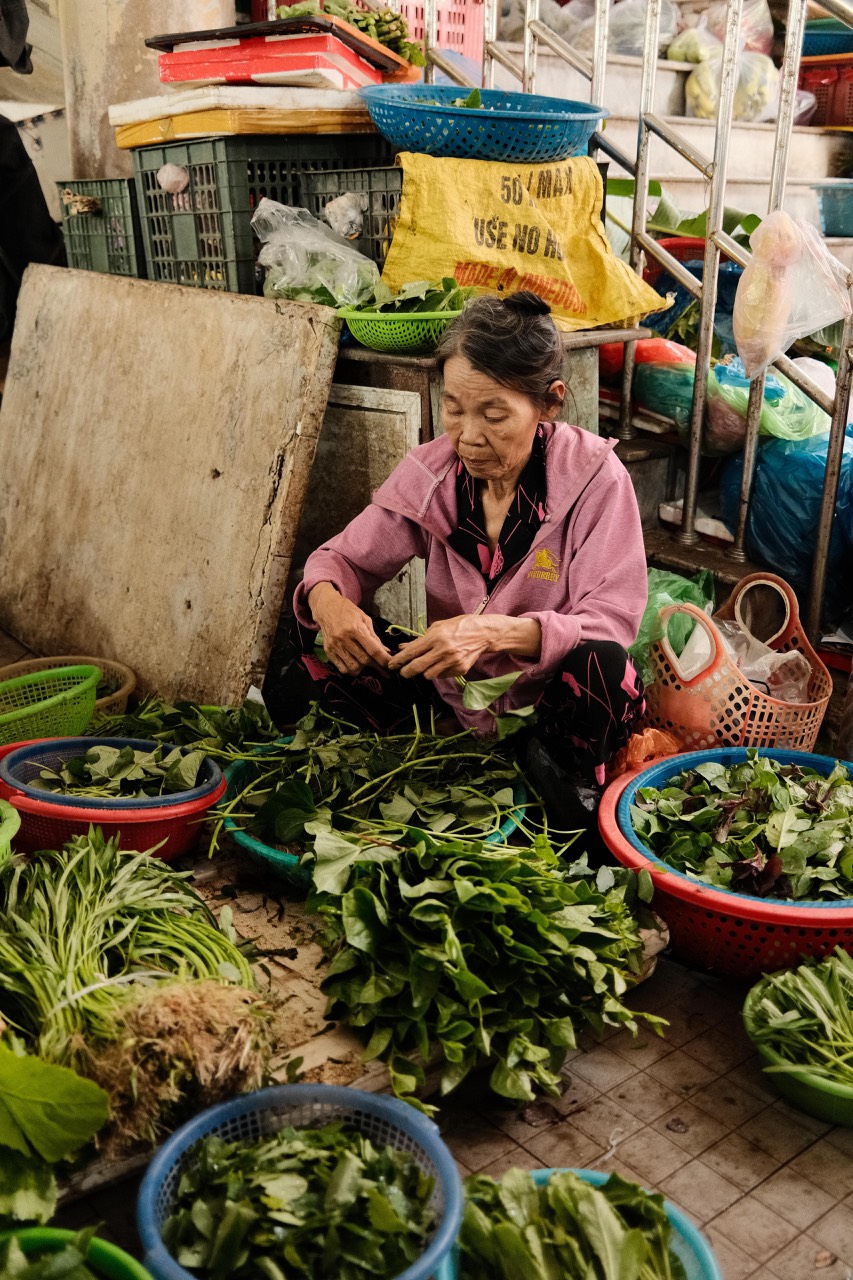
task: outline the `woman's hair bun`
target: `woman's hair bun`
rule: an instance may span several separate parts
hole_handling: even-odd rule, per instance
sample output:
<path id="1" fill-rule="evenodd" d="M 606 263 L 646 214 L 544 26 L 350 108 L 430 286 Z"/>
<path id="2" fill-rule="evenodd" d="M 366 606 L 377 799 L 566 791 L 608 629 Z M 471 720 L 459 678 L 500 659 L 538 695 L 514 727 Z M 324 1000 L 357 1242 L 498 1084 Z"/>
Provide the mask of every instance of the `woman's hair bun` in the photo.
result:
<path id="1" fill-rule="evenodd" d="M 503 298 L 503 305 L 509 310 L 521 315 L 549 315 L 551 311 L 551 306 L 533 291 L 520 291 Z"/>

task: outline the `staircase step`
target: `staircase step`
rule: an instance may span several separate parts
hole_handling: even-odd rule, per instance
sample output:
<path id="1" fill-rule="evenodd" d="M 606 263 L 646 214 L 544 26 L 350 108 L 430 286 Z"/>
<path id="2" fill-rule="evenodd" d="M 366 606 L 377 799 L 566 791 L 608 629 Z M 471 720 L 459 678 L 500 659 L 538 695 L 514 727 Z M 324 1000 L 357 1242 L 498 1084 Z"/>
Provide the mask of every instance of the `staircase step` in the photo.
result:
<path id="1" fill-rule="evenodd" d="M 611 54 L 607 60 L 603 101 L 599 105 L 624 112 L 640 112 L 643 59 Z M 587 102 L 590 98 L 590 85 L 585 76 L 542 47 L 537 55 L 535 89 L 538 94 Z M 670 62 L 664 59 L 658 61 L 656 81 L 655 110 L 658 114 L 680 116 L 685 112 L 685 83 L 690 72 L 695 69 L 692 64 Z M 495 64 L 495 87 L 516 92 L 520 83 L 508 70 Z M 520 64 L 523 57 L 523 45 L 515 42 L 500 42 L 502 48 Z"/>

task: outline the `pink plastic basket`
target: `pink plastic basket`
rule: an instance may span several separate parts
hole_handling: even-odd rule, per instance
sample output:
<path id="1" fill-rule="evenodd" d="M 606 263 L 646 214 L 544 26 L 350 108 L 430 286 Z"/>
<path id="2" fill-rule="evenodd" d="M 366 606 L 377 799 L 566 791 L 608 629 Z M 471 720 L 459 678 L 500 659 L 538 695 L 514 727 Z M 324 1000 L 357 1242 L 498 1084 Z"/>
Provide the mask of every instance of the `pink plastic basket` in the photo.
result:
<path id="1" fill-rule="evenodd" d="M 437 43 L 440 48 L 454 52 L 479 62 L 483 57 L 485 5 L 482 0 L 444 0 L 437 5 Z M 406 18 L 412 39 L 423 40 L 425 27 L 425 4 L 401 0 L 398 11 Z"/>

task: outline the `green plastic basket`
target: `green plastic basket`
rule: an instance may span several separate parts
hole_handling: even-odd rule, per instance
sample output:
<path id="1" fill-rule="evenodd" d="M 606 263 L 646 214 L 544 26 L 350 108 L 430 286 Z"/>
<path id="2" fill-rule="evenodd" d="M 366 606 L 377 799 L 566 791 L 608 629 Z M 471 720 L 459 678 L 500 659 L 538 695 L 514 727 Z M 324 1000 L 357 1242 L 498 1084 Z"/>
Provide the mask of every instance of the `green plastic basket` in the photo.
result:
<path id="1" fill-rule="evenodd" d="M 57 183 L 60 201 L 63 234 L 69 267 L 132 277 L 146 277 L 141 230 L 136 203 L 136 190 L 132 179 L 116 178 L 94 180 L 69 179 Z M 66 190 L 77 196 L 93 197 L 99 205 L 87 212 L 74 213 L 63 197 Z"/>
<path id="2" fill-rule="evenodd" d="M 767 1075 L 786 1099 L 803 1112 L 831 1124 L 853 1127 L 853 1087 L 833 1083 L 815 1075 L 773 1070 Z M 743 1009 L 743 1021 L 746 1030 L 765 1066 L 790 1067 L 791 1063 L 770 1046 L 756 1042 L 755 1012 L 766 982 L 763 978 L 748 992 Z"/>
<path id="3" fill-rule="evenodd" d="M 362 345 L 375 351 L 415 354 L 427 354 L 434 350 L 448 325 L 460 315 L 462 311 L 407 313 L 359 312 L 348 308 L 341 308 L 338 313 L 345 321 L 354 339 Z"/>
<path id="4" fill-rule="evenodd" d="M 152 1280 L 149 1272 L 131 1256 L 113 1244 L 95 1237 L 91 1241 L 85 1258 L 91 1269 L 101 1280 Z M 67 1244 L 75 1239 L 77 1233 L 71 1230 L 47 1227 L 35 1227 L 0 1233 L 0 1244 L 13 1235 L 16 1239 L 23 1253 L 28 1256 L 44 1252 L 49 1253 L 57 1252 Z"/>
<path id="5" fill-rule="evenodd" d="M 0 745 L 42 738 L 79 736 L 89 725 L 93 717 L 98 686 L 103 676 L 100 668 L 89 664 L 52 669 L 22 676 L 0 683 Z"/>
<path id="6" fill-rule="evenodd" d="M 298 856 L 268 845 L 244 831 L 232 818 L 225 818 L 223 825 L 240 847 L 271 868 L 284 880 L 300 891 L 307 892 L 312 882 L 310 865 L 303 867 Z M 515 783 L 513 797 L 515 808 L 499 830 L 484 838 L 485 843 L 502 843 L 509 839 L 523 819 L 528 797 L 526 789 L 519 781 Z M 225 805 L 235 798 L 248 783 L 251 761 L 243 760 L 234 763 L 225 770 L 227 789 L 220 804 Z M 292 736 L 282 737 L 279 743 L 261 748 L 254 754 L 261 756 L 275 750 L 278 745 L 292 741 Z"/>

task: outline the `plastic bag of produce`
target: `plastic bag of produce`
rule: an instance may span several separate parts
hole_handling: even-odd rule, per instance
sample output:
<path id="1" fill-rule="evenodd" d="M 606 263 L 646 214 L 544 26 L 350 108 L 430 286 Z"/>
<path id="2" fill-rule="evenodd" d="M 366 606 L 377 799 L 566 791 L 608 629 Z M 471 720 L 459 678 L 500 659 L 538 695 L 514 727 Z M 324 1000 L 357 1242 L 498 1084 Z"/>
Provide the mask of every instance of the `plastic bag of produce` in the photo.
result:
<path id="1" fill-rule="evenodd" d="M 648 411 L 668 417 L 674 421 L 679 432 L 684 437 L 688 432 L 691 415 L 695 376 L 695 355 L 691 353 L 693 361 L 678 363 L 647 363 L 636 366 L 634 378 L 634 397 L 637 404 Z"/>
<path id="2" fill-rule="evenodd" d="M 807 600 L 822 499 L 829 438 L 826 434 L 802 441 L 770 440 L 761 445 L 756 465 L 747 530 L 746 555 L 780 574 L 793 586 L 802 603 Z M 843 522 L 836 518 L 831 539 L 826 583 L 825 612 L 826 620 L 838 620 L 850 606 L 853 577 L 853 545 L 844 538 Z M 722 516 L 732 532 L 736 529 L 742 469 L 742 454 L 728 461 L 722 470 L 720 491 Z M 844 446 L 839 493 L 846 493 L 853 482 L 853 427 L 848 427 Z"/>
<path id="3" fill-rule="evenodd" d="M 779 72 L 769 57 L 762 54 L 743 52 L 740 57 L 738 67 L 738 81 L 735 93 L 733 118 L 738 121 L 756 121 L 765 118 L 776 109 L 779 89 Z M 685 93 L 688 116 L 706 119 L 716 119 L 719 100 L 722 66 L 722 49 L 700 63 L 687 79 Z"/>
<path id="4" fill-rule="evenodd" d="M 708 31 L 703 17 L 698 26 L 683 30 L 673 41 L 667 51 L 667 60 L 700 64 L 715 56 L 720 56 L 722 51 L 720 40 Z"/>
<path id="5" fill-rule="evenodd" d="M 645 0 L 622 0 L 610 11 L 608 46 L 608 52 L 625 56 L 643 57 L 647 5 Z M 676 7 L 667 0 L 662 1 L 659 38 L 659 52 L 665 51 L 676 36 L 678 28 L 678 16 Z M 579 27 L 571 41 L 580 52 L 592 53 L 594 45 L 595 24 L 593 16 Z"/>
<path id="6" fill-rule="evenodd" d="M 721 454 L 736 452 L 744 446 L 749 394 L 749 383 L 740 359 L 735 358 L 716 365 L 709 375 L 707 387 L 707 422 L 705 436 L 706 452 Z M 804 440 L 828 432 L 830 424 L 829 416 L 779 372 L 774 372 L 765 381 L 764 400 L 759 427 L 760 434 L 790 440 Z"/>
<path id="7" fill-rule="evenodd" d="M 637 664 L 645 683 L 650 684 L 655 675 L 649 664 L 649 654 L 652 646 L 662 638 L 663 628 L 659 617 L 660 611 L 670 605 L 686 602 L 695 605 L 710 615 L 714 606 L 714 582 L 711 570 L 702 570 L 693 580 L 669 571 L 652 568 L 648 570 L 648 601 L 639 629 L 637 639 L 629 651 Z M 695 620 L 686 614 L 672 616 L 667 627 L 667 636 L 677 656 L 681 654 L 695 626 Z"/>
<path id="8" fill-rule="evenodd" d="M 746 0 L 742 13 L 740 36 L 746 51 L 769 55 L 772 48 L 774 30 L 772 17 L 767 0 Z M 708 30 L 722 42 L 725 35 L 728 4 L 723 0 L 719 0 L 708 8 L 706 18 Z"/>
<path id="9" fill-rule="evenodd" d="M 847 270 L 830 254 L 814 226 L 802 219 L 795 220 L 781 210 L 769 215 L 752 233 L 750 241 L 753 256 L 740 281 L 735 302 L 733 321 L 735 342 L 749 379 L 759 373 L 796 341 L 850 314 L 851 301 L 847 283 Z"/>
<path id="10" fill-rule="evenodd" d="M 305 301 L 332 306 L 356 306 L 372 297 L 379 282 L 379 272 L 376 264 L 356 251 L 352 246 L 303 209 L 287 207 L 265 198 L 260 203 L 252 219 L 252 226 L 263 246 L 257 260 L 265 269 L 264 296 Z"/>

